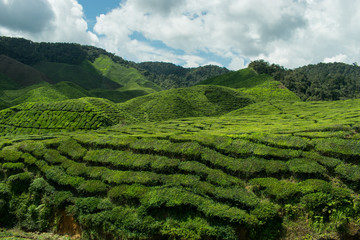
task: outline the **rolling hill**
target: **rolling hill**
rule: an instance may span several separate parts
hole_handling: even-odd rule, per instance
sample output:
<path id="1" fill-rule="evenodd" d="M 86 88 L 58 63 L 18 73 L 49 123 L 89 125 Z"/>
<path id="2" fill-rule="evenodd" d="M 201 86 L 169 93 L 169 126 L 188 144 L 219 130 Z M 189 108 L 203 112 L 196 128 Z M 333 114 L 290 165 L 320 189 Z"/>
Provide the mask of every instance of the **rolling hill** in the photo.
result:
<path id="1" fill-rule="evenodd" d="M 173 89 L 135 98 L 124 103 L 118 104 L 118 107 L 124 111 L 130 113 L 136 119 L 140 121 L 160 121 L 164 120 L 189 117 L 218 116 L 231 111 L 251 104 L 253 101 L 246 96 L 230 88 L 215 86 L 193 86 L 195 87 Z"/>
<path id="2" fill-rule="evenodd" d="M 0 225 L 11 227 L 13 223 L 27 231 L 45 231 L 56 228 L 58 233 L 77 234 L 86 239 L 130 238 L 155 239 L 265 239 L 297 239 L 307 237 L 315 239 L 355 239 L 359 237 L 358 225 L 359 183 L 359 141 L 358 124 L 359 100 L 310 103 L 292 103 L 280 114 L 271 110 L 234 116 L 193 118 L 132 125 L 120 125 L 98 131 L 56 134 L 36 136 L 23 136 L 0 138 L 0 167 Z M 65 230 L 66 221 L 71 226 Z"/>
<path id="3" fill-rule="evenodd" d="M 258 74 L 252 68 L 247 68 L 225 74 L 212 78 L 206 80 L 198 83 L 198 85 L 213 85 L 224 86 L 236 89 L 247 95 L 252 98 L 257 102 L 262 101 L 300 101 L 299 97 L 284 86 L 281 82 L 274 80 L 274 78 L 267 74 Z"/>
<path id="4" fill-rule="evenodd" d="M 255 61 L 249 68 L 232 72 L 213 66 L 189 69 L 166 63 L 133 63 L 94 47 L 71 44 L 34 43 L 26 40 L 0 37 L 0 87 L 0 129 L 0 239 L 41 239 L 48 232 L 84 239 L 192 239 L 297 240 L 302 239 L 351 240 L 360 239 L 360 99 L 332 101 L 303 101 L 280 80 L 290 71 L 277 66 Z M 302 69 L 308 79 L 323 75 L 332 66 L 339 72 L 336 64 L 323 67 L 322 74 Z M 338 87 L 347 86 L 356 76 L 353 71 Z M 54 240 L 61 237 L 49 234 L 45 239 Z M 164 90 L 176 86 L 188 87 Z M 303 80 L 294 85 L 302 87 Z"/>
<path id="5" fill-rule="evenodd" d="M 97 129 L 101 127 L 111 126 L 117 124 L 126 119 L 132 119 L 132 117 L 126 113 L 120 111 L 113 102 L 105 99 L 93 98 L 81 98 L 73 100 L 58 101 L 52 102 L 47 101 L 41 102 L 28 102 L 0 111 L 0 123 L 1 135 L 22 134 L 37 134 L 51 132 Z"/>

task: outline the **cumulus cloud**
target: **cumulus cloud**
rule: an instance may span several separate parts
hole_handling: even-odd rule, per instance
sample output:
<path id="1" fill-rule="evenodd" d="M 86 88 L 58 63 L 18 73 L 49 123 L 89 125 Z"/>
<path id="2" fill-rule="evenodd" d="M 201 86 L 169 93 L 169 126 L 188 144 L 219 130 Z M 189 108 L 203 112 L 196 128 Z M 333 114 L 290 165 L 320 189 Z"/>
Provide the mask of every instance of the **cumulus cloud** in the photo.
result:
<path id="1" fill-rule="evenodd" d="M 27 0 L 26 4 L 21 0 L 0 0 L 0 25 L 3 27 L 27 32 L 36 33 L 41 32 L 54 17 L 54 13 L 53 12 L 50 4 L 45 0 Z"/>
<path id="2" fill-rule="evenodd" d="M 0 0 L 0 35 L 18 37 L 22 37 L 36 41 L 57 42 L 74 42 L 86 44 L 96 44 L 98 40 L 96 35 L 88 31 L 86 22 L 84 19 L 83 7 L 75 0 L 26 0 L 26 4 L 23 0 Z"/>
<path id="3" fill-rule="evenodd" d="M 259 0 L 200 0 L 196 1 L 188 0 L 127 0 L 118 8 L 104 15 L 99 16 L 94 29 L 97 33 L 102 35 L 101 43 L 112 51 L 136 61 L 140 58 L 151 58 L 151 52 L 143 51 L 146 47 L 135 49 L 128 48 L 134 40 L 130 37 L 133 32 L 140 32 L 146 39 L 161 41 L 171 49 L 181 49 L 189 56 L 201 56 L 201 52 L 208 52 L 221 57 L 229 58 L 227 67 L 234 68 L 243 67 L 251 60 L 262 58 L 269 61 L 290 67 L 319 62 L 337 55 L 341 52 L 349 56 L 344 61 L 355 61 L 360 52 L 358 45 L 360 35 L 355 30 L 360 28 L 360 1 L 328 0 L 279 0 L 275 1 Z M 148 42 L 144 41 L 140 44 L 149 46 Z M 163 54 L 167 55 L 170 53 L 163 50 Z M 196 63 L 207 62 L 203 59 Z M 155 48 L 155 53 L 159 49 Z"/>
<path id="4" fill-rule="evenodd" d="M 262 59 L 291 68 L 324 61 L 360 62 L 360 35 L 358 31 L 360 27 L 360 1 L 340 0 L 279 0 L 275 1 L 259 0 L 121 0 L 117 8 L 98 16 L 93 32 L 88 30 L 82 6 L 75 0 L 27 0 L 26 8 L 22 0 L 0 0 L 0 35 L 21 36 L 37 41 L 51 41 L 74 42 L 97 45 L 130 60 L 137 61 L 167 61 L 186 66 L 196 66 L 211 63 L 220 63 L 232 69 L 244 68 L 251 60 Z"/>
<path id="5" fill-rule="evenodd" d="M 340 54 L 332 57 L 326 58 L 322 61 L 326 63 L 337 62 L 347 62 L 348 57 L 346 57 L 348 56 L 344 54 Z"/>

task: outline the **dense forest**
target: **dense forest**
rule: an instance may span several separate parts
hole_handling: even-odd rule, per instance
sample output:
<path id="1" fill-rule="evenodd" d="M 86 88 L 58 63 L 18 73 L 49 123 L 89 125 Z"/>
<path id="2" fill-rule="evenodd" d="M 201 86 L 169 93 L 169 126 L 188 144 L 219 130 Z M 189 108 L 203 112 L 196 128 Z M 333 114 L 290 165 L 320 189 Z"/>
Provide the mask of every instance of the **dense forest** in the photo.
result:
<path id="1" fill-rule="evenodd" d="M 200 82 L 209 78 L 228 73 L 229 71 L 228 69 L 219 67 L 214 65 L 210 65 L 196 68 L 184 68 L 180 66 L 175 65 L 171 63 L 153 62 L 145 62 L 138 64 L 139 68 L 146 70 L 145 75 L 150 80 L 154 82 L 165 89 L 167 89 L 192 86 Z"/>
<path id="2" fill-rule="evenodd" d="M 97 47 L 89 46 L 83 46 L 79 44 L 69 43 L 37 43 L 24 39 L 18 38 L 0 37 L 0 54 L 13 58 L 22 63 L 32 65 L 42 61 L 72 64 L 80 64 L 86 59 L 94 62 L 99 56 L 104 55 L 108 57 L 113 61 L 124 66 L 135 68 L 145 76 L 149 80 L 157 84 L 163 88 L 167 89 L 192 86 L 199 82 L 208 78 L 227 73 L 230 71 L 225 68 L 212 65 L 196 68 L 185 68 L 170 63 L 154 62 L 137 63 L 125 60 L 122 58 Z"/>
<path id="3" fill-rule="evenodd" d="M 360 67 L 355 64 L 351 65 L 343 63 L 320 63 L 301 67 L 291 70 L 285 69 L 285 68 L 275 64 L 270 64 L 262 60 L 251 62 L 249 66 L 259 73 L 263 73 L 271 75 L 277 80 L 283 83 L 288 88 L 299 96 L 303 100 L 307 101 L 330 100 L 352 99 L 360 97 Z"/>

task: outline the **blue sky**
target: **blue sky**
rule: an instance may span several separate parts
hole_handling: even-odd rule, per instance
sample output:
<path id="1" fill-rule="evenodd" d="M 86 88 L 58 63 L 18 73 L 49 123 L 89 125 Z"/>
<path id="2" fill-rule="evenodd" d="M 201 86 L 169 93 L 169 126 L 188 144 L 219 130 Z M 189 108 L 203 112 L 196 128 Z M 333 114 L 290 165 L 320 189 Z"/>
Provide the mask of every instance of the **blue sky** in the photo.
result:
<path id="1" fill-rule="evenodd" d="M 22 37 L 39 42 L 72 42 L 97 46 L 124 58 L 135 62 L 152 61 L 170 62 L 187 67 L 194 67 L 212 64 L 226 67 L 233 70 L 244 68 L 250 61 L 260 59 L 290 68 L 321 62 L 342 62 L 349 63 L 360 62 L 360 32 L 360 0 L 279 0 L 273 1 L 261 0 L 114 0 L 26 0 L 27 4 L 22 0 L 0 0 L 0 36 Z"/>
<path id="2" fill-rule="evenodd" d="M 78 0 L 79 4 L 81 4 L 83 8 L 84 12 L 86 19 L 89 28 L 91 31 L 96 23 L 96 17 L 100 15 L 101 14 L 105 14 L 109 12 L 113 9 L 120 6 L 121 1 L 119 0 Z"/>

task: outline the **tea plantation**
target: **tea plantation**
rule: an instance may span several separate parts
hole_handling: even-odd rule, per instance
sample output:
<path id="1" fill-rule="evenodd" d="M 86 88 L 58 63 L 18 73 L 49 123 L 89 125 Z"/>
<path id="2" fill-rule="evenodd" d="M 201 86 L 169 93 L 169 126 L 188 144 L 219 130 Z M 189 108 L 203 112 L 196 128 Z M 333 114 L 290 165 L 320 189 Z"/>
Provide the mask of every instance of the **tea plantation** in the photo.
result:
<path id="1" fill-rule="evenodd" d="M 3 55 L 0 60 L 0 129 L 0 239 L 169 239 L 286 240 L 360 240 L 360 99 L 303 102 L 299 97 L 270 75 L 261 74 L 250 68 L 217 76 L 220 70 L 215 67 L 204 69 L 186 69 L 163 63 L 134 64 L 94 47 L 62 44 L 31 44 L 25 40 L 9 40 L 0 37 Z M 159 86 L 173 87 L 194 84 L 209 75 L 215 76 L 191 87 L 162 90 Z M 31 73 L 33 78 L 22 77 Z M 19 49 L 22 44 L 27 51 Z"/>
<path id="2" fill-rule="evenodd" d="M 176 119 L 167 121 L 136 124 L 121 124 L 108 128 L 86 132 L 75 132 L 51 133 L 37 136 L 21 135 L 3 137 L 0 142 L 0 179 L 1 227 L 17 226 L 26 231 L 55 231 L 72 235 L 76 231 L 85 239 L 282 239 L 355 239 L 359 238 L 360 203 L 359 192 L 360 168 L 359 164 L 360 148 L 358 126 L 359 99 L 338 102 L 288 103 L 279 102 L 270 104 L 267 112 L 264 106 L 257 108 L 260 103 L 253 104 L 222 117 L 208 117 Z M 22 109 L 31 109 L 33 105 L 27 104 Z M 64 231 L 65 224 L 73 226 Z M 270 106 L 275 106 L 276 112 Z"/>

